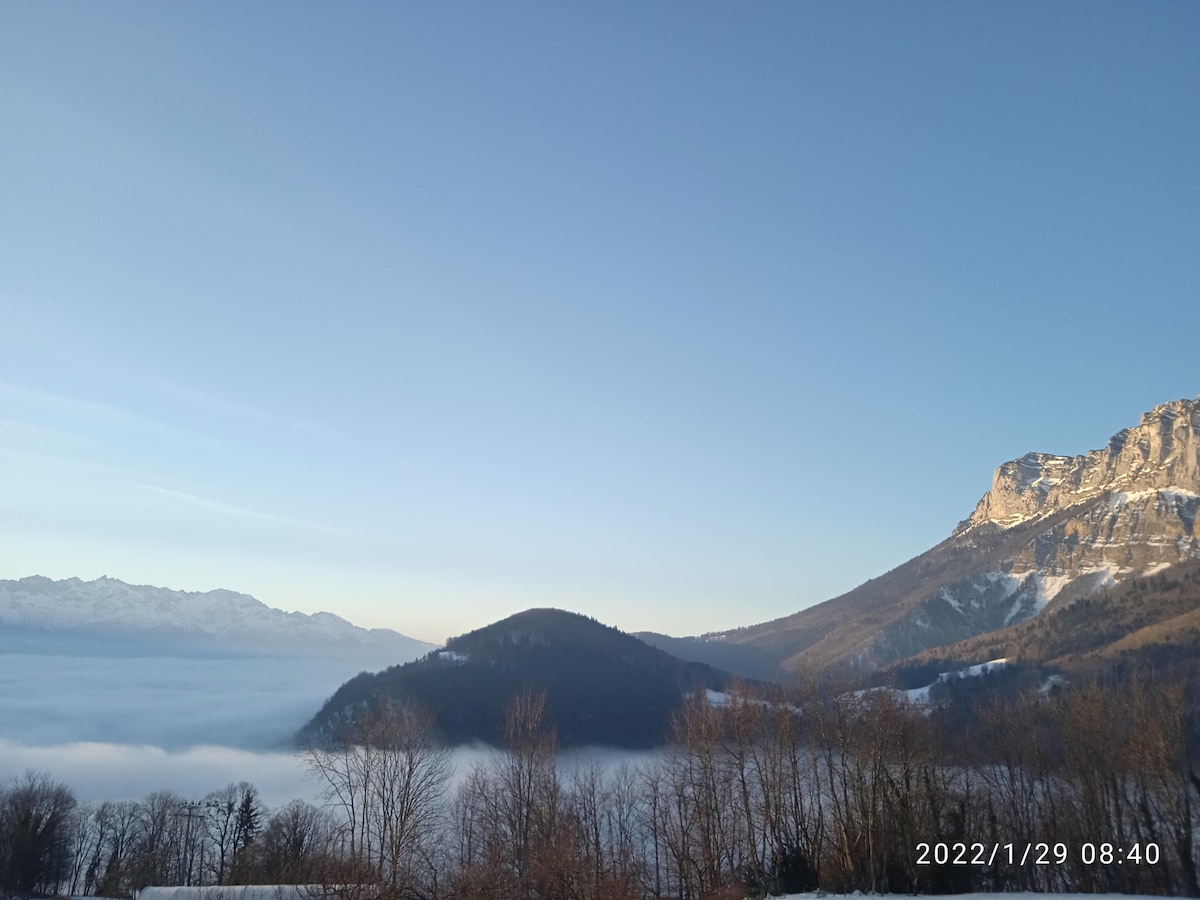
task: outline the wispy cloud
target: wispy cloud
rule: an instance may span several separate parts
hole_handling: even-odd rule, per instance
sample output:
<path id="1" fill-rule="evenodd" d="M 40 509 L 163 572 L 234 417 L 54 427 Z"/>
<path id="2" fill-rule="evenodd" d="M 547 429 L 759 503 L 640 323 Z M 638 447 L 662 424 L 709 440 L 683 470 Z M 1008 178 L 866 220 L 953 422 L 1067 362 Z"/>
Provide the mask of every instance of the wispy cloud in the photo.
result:
<path id="1" fill-rule="evenodd" d="M 283 427 L 293 431 L 314 432 L 321 430 L 312 421 L 279 413 L 247 402 L 177 382 L 155 375 L 128 369 L 131 381 L 165 397 L 224 416 Z"/>
<path id="2" fill-rule="evenodd" d="M 29 436 L 46 437 L 61 440 L 72 436 L 62 430 L 6 418 L 0 418 L 0 428 L 11 433 L 16 433 Z"/>
<path id="3" fill-rule="evenodd" d="M 386 539 L 299 518 L 259 510 L 145 482 L 136 482 L 135 486 L 140 489 L 172 500 L 199 510 L 203 510 L 214 514 L 267 523 L 374 544 L 389 544 Z"/>
<path id="4" fill-rule="evenodd" d="M 85 464 L 115 454 L 126 457 L 137 450 L 139 439 L 147 436 L 193 450 L 200 448 L 219 448 L 229 440 L 212 430 L 199 430 L 189 421 L 183 423 L 143 412 L 131 406 L 8 381 L 0 380 L 0 408 L 5 407 L 7 428 L 14 436 L 19 435 L 26 439 L 52 440 L 64 456 Z"/>
<path id="5" fill-rule="evenodd" d="M 38 408 L 51 407 L 70 414 L 95 419 L 130 422 L 139 420 L 149 422 L 153 421 L 132 411 L 112 404 L 70 396 L 60 393 L 18 384 L 8 381 L 0 381 L 0 394 L 11 400 Z"/>
<path id="6" fill-rule="evenodd" d="M 51 361 L 58 371 L 85 373 L 90 385 L 102 385 L 131 397 L 154 397 L 168 400 L 194 411 L 202 411 L 222 417 L 261 423 L 303 433 L 320 433 L 324 430 L 312 420 L 279 412 L 249 401 L 179 379 L 166 372 L 139 365 L 104 344 L 94 331 L 82 329 L 75 318 L 55 309 L 53 304 L 40 297 L 37 302 L 0 289 L 0 310 L 14 326 L 0 336 L 0 347 L 10 343 L 14 352 L 20 347 L 37 346 L 39 356 Z M 148 420 L 131 409 L 107 403 L 82 399 L 43 389 L 0 381 L 0 391 L 34 402 L 90 417 L 111 420 Z"/>
<path id="7" fill-rule="evenodd" d="M 197 508 L 224 515 L 258 520 L 313 530 L 328 531 L 334 530 L 325 526 L 301 519 L 280 515 L 203 497 L 193 494 L 152 484 L 138 483 L 136 486 L 143 490 L 174 499 Z"/>

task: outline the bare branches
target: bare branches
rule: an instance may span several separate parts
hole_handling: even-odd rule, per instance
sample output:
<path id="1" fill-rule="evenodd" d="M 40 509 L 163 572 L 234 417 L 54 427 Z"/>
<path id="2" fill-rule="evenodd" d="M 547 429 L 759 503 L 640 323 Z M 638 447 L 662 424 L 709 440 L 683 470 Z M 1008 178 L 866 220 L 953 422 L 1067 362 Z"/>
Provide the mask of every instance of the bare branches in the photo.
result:
<path id="1" fill-rule="evenodd" d="M 352 867 L 340 877 L 376 885 L 399 896 L 412 891 L 421 880 L 429 844 L 440 830 L 443 814 L 442 798 L 451 772 L 450 752 L 436 743 L 432 715 L 413 704 L 396 704 L 382 699 L 368 712 L 336 733 L 325 748 L 311 748 L 305 752 L 310 771 L 323 783 L 327 805 L 340 825 L 337 833 L 338 855 Z"/>

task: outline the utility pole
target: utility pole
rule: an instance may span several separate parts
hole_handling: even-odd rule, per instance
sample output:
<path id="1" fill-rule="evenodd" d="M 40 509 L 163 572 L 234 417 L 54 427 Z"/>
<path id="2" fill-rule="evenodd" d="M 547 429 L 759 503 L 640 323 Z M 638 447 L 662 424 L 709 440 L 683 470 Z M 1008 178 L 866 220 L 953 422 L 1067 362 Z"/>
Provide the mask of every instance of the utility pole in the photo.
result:
<path id="1" fill-rule="evenodd" d="M 203 818 L 207 815 L 206 805 L 199 802 L 187 801 L 180 804 L 177 815 L 187 818 L 183 844 L 183 849 L 187 856 L 184 871 L 184 880 L 185 886 L 191 886 L 192 880 L 193 858 L 193 831 L 192 824 L 194 819 Z"/>

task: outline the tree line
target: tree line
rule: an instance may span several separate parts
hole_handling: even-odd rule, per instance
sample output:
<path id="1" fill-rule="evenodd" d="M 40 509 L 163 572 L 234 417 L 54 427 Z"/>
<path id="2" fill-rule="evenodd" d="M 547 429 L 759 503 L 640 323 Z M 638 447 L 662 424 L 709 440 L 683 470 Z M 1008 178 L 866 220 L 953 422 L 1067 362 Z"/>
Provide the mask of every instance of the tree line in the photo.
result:
<path id="1" fill-rule="evenodd" d="M 194 802 L 172 791 L 155 791 L 141 800 L 78 803 L 70 787 L 41 772 L 29 771 L 0 787 L 0 897 L 77 896 L 129 897 L 146 885 L 227 884 L 290 881 L 294 859 L 305 856 L 309 848 L 296 846 L 296 833 L 305 833 L 308 822 L 325 819 L 324 811 L 298 800 L 270 813 L 262 806 L 255 788 L 249 783 L 230 784 Z"/>
<path id="2" fill-rule="evenodd" d="M 563 765 L 541 693 L 521 692 L 507 707 L 504 751 L 464 772 L 453 772 L 452 751 L 438 743 L 432 715 L 412 704 L 382 702 L 305 756 L 324 793 L 321 806 L 298 801 L 268 812 L 250 784 L 230 785 L 195 804 L 163 791 L 142 800 L 83 805 L 48 775 L 29 773 L 0 789 L 0 894 L 15 896 L 62 893 L 125 897 L 148 884 L 321 883 L 344 894 L 383 899 L 528 898 L 600 900 L 736 898 L 806 890 L 938 893 L 977 891 L 1068 891 L 1200 895 L 1196 830 L 1200 784 L 1189 745 L 1183 688 L 1133 679 L 1055 691 L 976 699 L 969 721 L 905 704 L 889 691 L 850 692 L 815 683 L 787 690 L 733 689 L 716 705 L 703 695 L 692 697 L 674 718 L 671 743 L 661 754 L 635 766 Z"/>

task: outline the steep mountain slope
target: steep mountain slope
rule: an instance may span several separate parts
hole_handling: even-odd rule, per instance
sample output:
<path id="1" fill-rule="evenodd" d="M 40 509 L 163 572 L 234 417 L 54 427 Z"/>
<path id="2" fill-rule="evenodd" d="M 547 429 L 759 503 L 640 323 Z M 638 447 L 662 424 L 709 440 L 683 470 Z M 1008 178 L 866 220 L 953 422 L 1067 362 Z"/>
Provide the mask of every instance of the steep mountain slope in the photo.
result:
<path id="1" fill-rule="evenodd" d="M 526 687 L 546 691 L 546 712 L 563 746 L 593 744 L 630 747 L 654 746 L 662 741 L 671 714 L 690 691 L 724 688 L 727 676 L 704 665 L 683 662 L 624 633 L 580 615 L 552 609 L 537 609 L 524 612 L 456 638 L 421 660 L 374 674 L 362 674 L 343 685 L 299 734 L 300 743 L 315 742 L 353 719 L 379 698 L 414 699 L 434 712 L 443 737 L 454 743 L 475 740 L 496 744 L 501 740 L 504 712 L 509 700 Z"/>
<path id="2" fill-rule="evenodd" d="M 1013 626 L 924 652 L 891 667 L 896 672 L 918 668 L 941 671 L 980 660 L 1003 657 L 1015 664 L 1053 667 L 1068 671 L 1085 671 L 1114 662 L 1139 661 L 1169 666 L 1182 656 L 1200 662 L 1200 560 L 1192 560 L 1140 577 L 1132 577 L 1085 598 L 1056 600 L 1040 616 Z"/>
<path id="3" fill-rule="evenodd" d="M 683 660 L 698 661 L 744 678 L 759 680 L 771 680 L 778 675 L 777 663 L 755 646 L 727 641 L 724 634 L 718 635 L 680 638 L 653 632 L 634 632 L 633 636 L 651 646 Z"/>
<path id="4" fill-rule="evenodd" d="M 377 665 L 401 663 L 426 653 L 435 646 L 387 629 L 362 629 L 327 611 L 310 615 L 271 608 L 248 595 L 222 590 L 201 593 L 125 583 L 105 576 L 90 582 L 74 578 L 56 581 L 38 575 L 16 581 L 0 580 L 0 651 L 17 652 L 59 651 L 68 646 L 139 648 L 142 655 L 156 652 L 213 654 L 250 652 L 257 656 L 280 655 L 360 656 Z"/>
<path id="5" fill-rule="evenodd" d="M 1055 600 L 1064 604 L 1134 576 L 1200 557 L 1195 525 L 1200 505 L 1200 400 L 1181 400 L 1162 405 L 1143 415 L 1138 426 L 1117 432 L 1103 449 L 1072 457 L 1032 453 L 998 467 L 990 489 L 946 542 L 841 596 L 782 619 L 731 632 L 709 635 L 691 646 L 690 658 L 708 660 L 713 646 L 739 645 L 757 650 L 768 663 L 783 670 L 842 667 L 865 671 L 928 650 L 1001 629 L 1034 617 Z"/>

